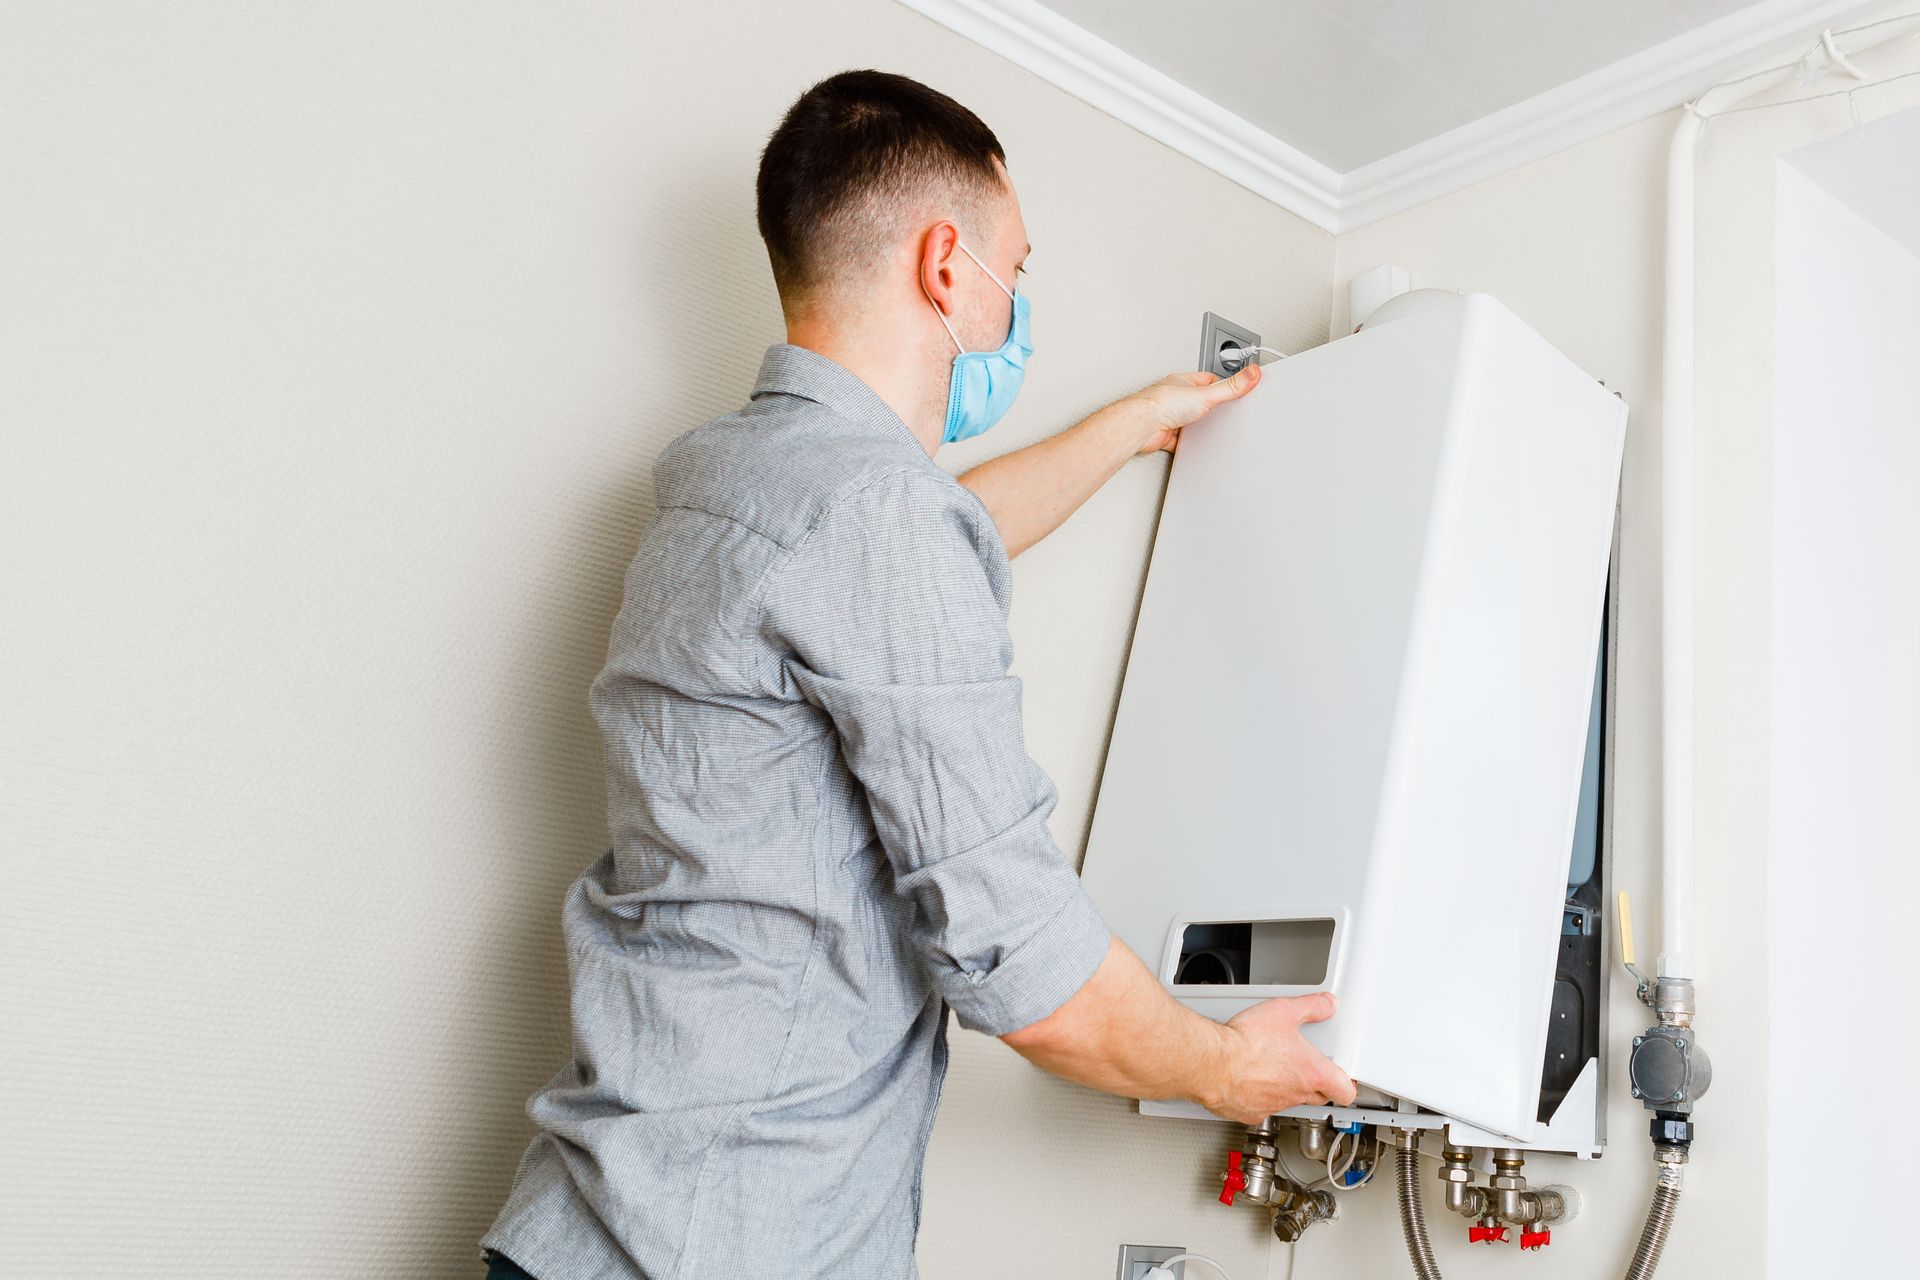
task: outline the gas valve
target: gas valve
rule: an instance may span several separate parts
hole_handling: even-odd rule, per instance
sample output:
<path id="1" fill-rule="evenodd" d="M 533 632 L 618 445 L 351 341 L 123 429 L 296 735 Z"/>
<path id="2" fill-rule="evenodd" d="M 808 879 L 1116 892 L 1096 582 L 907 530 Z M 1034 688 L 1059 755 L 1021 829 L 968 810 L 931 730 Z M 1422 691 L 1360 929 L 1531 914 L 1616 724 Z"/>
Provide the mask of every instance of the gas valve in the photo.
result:
<path id="1" fill-rule="evenodd" d="M 1228 1206 L 1233 1206 L 1235 1195 L 1245 1189 L 1247 1180 L 1242 1168 L 1242 1152 L 1236 1150 L 1228 1152 L 1228 1166 L 1221 1195 L 1220 1202 Z"/>
<path id="2" fill-rule="evenodd" d="M 1274 1235 L 1283 1241 L 1294 1242 L 1313 1223 L 1334 1219 L 1338 1210 L 1332 1191 L 1305 1187 L 1287 1177 L 1279 1164 L 1278 1121 L 1249 1127 L 1243 1149 L 1230 1151 L 1219 1202 L 1233 1206 L 1237 1197 L 1272 1211 Z"/>

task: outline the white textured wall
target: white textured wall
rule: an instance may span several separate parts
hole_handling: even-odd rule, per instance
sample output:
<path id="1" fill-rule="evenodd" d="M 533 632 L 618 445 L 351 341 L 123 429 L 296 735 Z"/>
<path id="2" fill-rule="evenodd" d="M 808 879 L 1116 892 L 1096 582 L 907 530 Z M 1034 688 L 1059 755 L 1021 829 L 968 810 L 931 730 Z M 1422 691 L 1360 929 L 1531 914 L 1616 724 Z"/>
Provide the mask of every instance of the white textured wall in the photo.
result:
<path id="1" fill-rule="evenodd" d="M 605 840 L 597 736 L 585 709 L 626 564 L 648 515 L 651 461 L 673 435 L 743 400 L 763 347 L 782 333 L 750 206 L 756 152 L 791 97 L 823 74 L 870 64 L 922 77 L 979 110 L 1006 142 L 1030 229 L 1038 356 L 1019 408 L 953 466 L 1033 439 L 1193 357 L 1200 311 L 1219 309 L 1288 349 L 1322 336 L 1334 250 L 1327 236 L 887 0 L 663 6 L 588 2 L 162 6 L 12 3 L 0 16 L 0 864 L 0 1254 L 9 1273 L 38 1276 L 477 1276 L 473 1243 L 499 1203 L 528 1130 L 520 1106 L 567 1054 L 560 894 Z M 983 1255 L 1021 1253 L 1032 1276 L 1106 1277 L 1122 1238 L 1206 1247 L 1247 1280 L 1269 1262 L 1260 1215 L 1212 1205 L 1220 1127 L 1156 1120 L 1041 1076 L 996 1043 L 961 1033 L 930 1165 L 921 1259 L 928 1280 L 973 1275 Z M 1014 630 L 1033 752 L 1061 784 L 1055 834 L 1078 857 L 1165 467 L 1138 460 L 1059 534 L 1018 561 Z"/>

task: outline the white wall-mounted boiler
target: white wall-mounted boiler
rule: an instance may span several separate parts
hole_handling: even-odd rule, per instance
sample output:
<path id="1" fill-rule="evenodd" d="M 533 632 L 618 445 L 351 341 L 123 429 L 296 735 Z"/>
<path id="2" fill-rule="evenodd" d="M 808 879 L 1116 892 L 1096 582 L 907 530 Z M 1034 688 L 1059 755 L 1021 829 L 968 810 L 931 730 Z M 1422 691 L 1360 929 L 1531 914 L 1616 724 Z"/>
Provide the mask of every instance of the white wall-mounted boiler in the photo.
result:
<path id="1" fill-rule="evenodd" d="M 1084 880 L 1115 931 L 1193 1009 L 1221 1020 L 1267 996 L 1333 989 L 1341 1011 L 1307 1035 L 1364 1085 L 1364 1113 L 1525 1146 L 1595 1153 L 1598 1064 L 1592 1061 L 1551 1117 L 1541 1117 L 1542 1078 L 1595 689 L 1626 420 L 1625 405 L 1488 295 L 1468 294 L 1268 366 L 1261 387 L 1186 431 L 1172 469 L 1085 861 Z M 1147 1112 L 1203 1114 L 1182 1104 L 1146 1104 Z"/>

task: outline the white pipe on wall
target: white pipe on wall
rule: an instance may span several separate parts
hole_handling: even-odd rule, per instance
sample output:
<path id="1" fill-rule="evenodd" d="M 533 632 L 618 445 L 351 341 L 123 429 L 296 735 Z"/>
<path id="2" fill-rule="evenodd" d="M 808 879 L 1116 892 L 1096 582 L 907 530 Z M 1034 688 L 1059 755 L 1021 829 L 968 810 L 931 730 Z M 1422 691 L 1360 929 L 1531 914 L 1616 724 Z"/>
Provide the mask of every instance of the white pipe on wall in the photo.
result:
<path id="1" fill-rule="evenodd" d="M 1694 317 L 1695 160 L 1703 121 L 1691 106 L 1683 113 L 1670 146 L 1666 192 L 1664 324 L 1662 384 L 1662 675 L 1661 927 L 1658 977 L 1692 978 L 1689 938 L 1693 876 L 1693 803 L 1694 757 L 1693 684 L 1692 442 Z"/>

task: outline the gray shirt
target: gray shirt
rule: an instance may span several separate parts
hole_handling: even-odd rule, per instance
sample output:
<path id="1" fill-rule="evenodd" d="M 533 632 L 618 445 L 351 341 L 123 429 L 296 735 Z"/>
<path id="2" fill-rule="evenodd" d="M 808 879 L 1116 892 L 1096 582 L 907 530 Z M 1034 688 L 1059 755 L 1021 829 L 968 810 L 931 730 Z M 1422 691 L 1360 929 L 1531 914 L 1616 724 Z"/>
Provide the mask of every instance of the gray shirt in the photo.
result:
<path id="1" fill-rule="evenodd" d="M 527 1103 L 539 1132 L 520 1161 L 508 1201 L 482 1240 L 542 1280 L 912 1276 L 924 1152 L 946 1066 L 946 1009 L 966 1027 L 1001 1035 L 1045 1018 L 1092 976 L 1110 935 L 1045 826 L 1056 791 L 1023 747 L 1019 679 L 1009 674 L 1010 575 L 1004 547 L 984 506 L 930 459 L 900 418 L 862 381 L 824 355 L 781 343 L 767 351 L 749 404 L 677 438 L 656 465 L 657 514 L 630 566 L 606 664 L 589 696 L 604 737 L 611 843 L 570 888 L 562 912 L 570 965 L 573 1059 Z"/>

